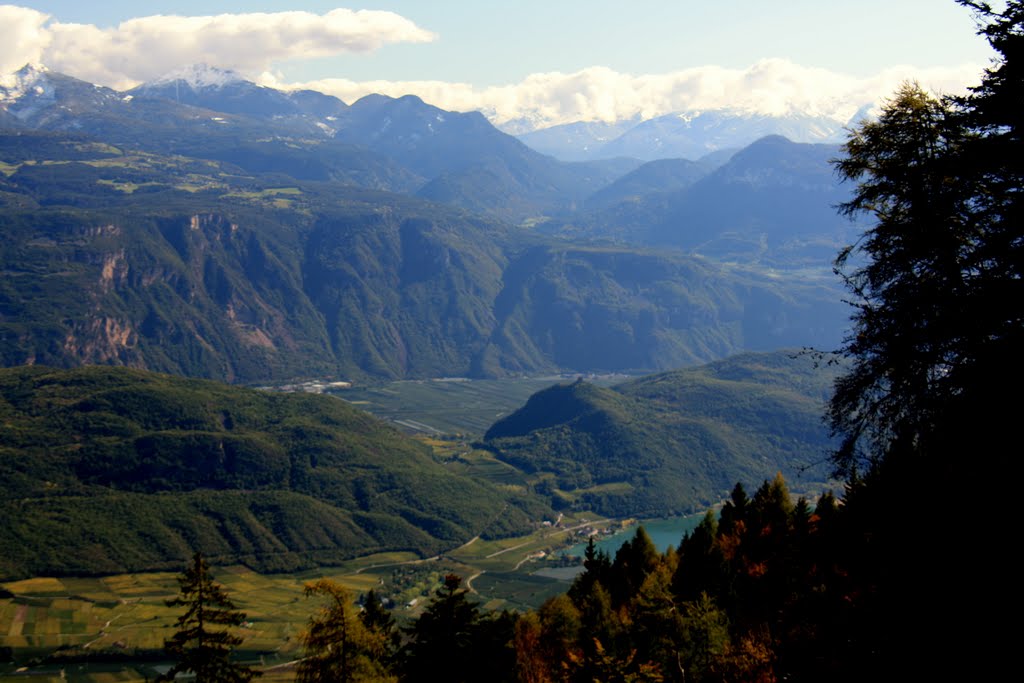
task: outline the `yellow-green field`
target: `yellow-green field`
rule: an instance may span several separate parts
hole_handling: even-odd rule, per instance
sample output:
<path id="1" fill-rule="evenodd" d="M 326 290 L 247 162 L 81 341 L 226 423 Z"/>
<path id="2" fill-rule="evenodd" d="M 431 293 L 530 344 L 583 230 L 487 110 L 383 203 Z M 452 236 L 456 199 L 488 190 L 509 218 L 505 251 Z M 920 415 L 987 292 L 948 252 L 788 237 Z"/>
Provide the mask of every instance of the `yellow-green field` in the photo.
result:
<path id="1" fill-rule="evenodd" d="M 394 602 L 396 615 L 401 621 L 417 617 L 449 572 L 462 575 L 487 609 L 526 609 L 567 588 L 567 582 L 531 575 L 538 568 L 552 566 L 552 551 L 579 541 L 581 534 L 595 528 L 615 527 L 617 523 L 587 515 L 563 518 L 558 526 L 545 526 L 524 537 L 494 541 L 476 539 L 438 558 L 421 559 L 410 553 L 381 553 L 357 559 L 336 568 L 292 574 L 260 575 L 242 566 L 215 567 L 213 575 L 247 617 L 240 650 L 242 658 L 269 670 L 262 681 L 291 681 L 295 672 L 287 664 L 299 656 L 297 638 L 318 603 L 303 596 L 304 583 L 322 576 L 338 581 L 358 595 L 373 589 Z M 0 598 L 0 651 L 9 648 L 18 664 L 0 668 L 0 682 L 66 680 L 87 683 L 148 680 L 158 672 L 159 661 L 81 663 L 83 653 L 159 656 L 165 638 L 170 636 L 180 608 L 168 608 L 164 602 L 178 594 L 177 574 L 165 572 L 85 578 L 40 577 L 1 585 L 12 597 Z M 78 654 L 63 664 L 50 662 L 19 673 L 15 668 L 35 657 L 50 655 L 62 647 Z"/>

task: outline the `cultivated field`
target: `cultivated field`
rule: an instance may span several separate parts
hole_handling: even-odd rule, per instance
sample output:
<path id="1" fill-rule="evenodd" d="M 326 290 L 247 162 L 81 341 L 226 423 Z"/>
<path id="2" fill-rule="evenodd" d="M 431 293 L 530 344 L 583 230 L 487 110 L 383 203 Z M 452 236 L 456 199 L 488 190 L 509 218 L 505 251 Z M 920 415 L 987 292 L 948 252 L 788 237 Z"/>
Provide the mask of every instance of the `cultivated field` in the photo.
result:
<path id="1" fill-rule="evenodd" d="M 544 526 L 529 536 L 490 542 L 478 538 L 438 558 L 421 559 L 409 553 L 381 553 L 317 572 L 260 575 L 242 566 L 214 567 L 214 577 L 248 618 L 240 633 L 245 639 L 240 649 L 242 658 L 268 671 L 261 681 L 293 680 L 292 662 L 299 654 L 298 637 L 318 603 L 302 596 L 305 582 L 324 576 L 344 584 L 356 597 L 372 588 L 392 602 L 397 619 L 406 622 L 419 614 L 449 572 L 459 574 L 486 609 L 528 609 L 567 589 L 570 578 L 553 578 L 534 573 L 562 565 L 555 551 L 577 542 L 592 530 L 619 529 L 620 524 L 588 515 L 563 518 L 558 525 Z M 169 665 L 161 659 L 164 639 L 170 636 L 180 608 L 168 608 L 164 602 L 177 594 L 176 574 L 167 572 L 84 578 L 36 578 L 3 584 L 0 602 L 0 654 L 7 653 L 16 661 L 0 667 L 0 683 L 55 681 L 90 683 L 151 680 Z"/>
<path id="2" fill-rule="evenodd" d="M 554 376 L 550 377 L 490 380 L 440 379 L 392 382 L 380 385 L 360 386 L 332 391 L 336 395 L 356 406 L 394 423 L 411 432 L 419 432 L 427 435 L 458 434 L 473 438 L 482 436 L 494 422 L 521 407 L 533 393 L 557 383 L 574 381 L 575 376 Z M 624 381 L 629 378 L 621 374 L 595 377 L 588 376 L 586 380 L 605 386 Z"/>

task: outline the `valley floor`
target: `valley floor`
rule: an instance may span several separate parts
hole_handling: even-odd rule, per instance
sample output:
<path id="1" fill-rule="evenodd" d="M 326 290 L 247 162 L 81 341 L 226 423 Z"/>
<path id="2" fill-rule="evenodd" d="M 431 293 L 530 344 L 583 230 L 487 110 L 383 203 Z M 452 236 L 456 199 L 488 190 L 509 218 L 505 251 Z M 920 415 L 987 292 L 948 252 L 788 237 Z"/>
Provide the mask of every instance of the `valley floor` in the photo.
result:
<path id="1" fill-rule="evenodd" d="M 567 589 L 574 572 L 567 567 L 565 572 L 552 571 L 576 561 L 561 553 L 593 533 L 609 535 L 631 524 L 586 514 L 563 517 L 556 525 L 544 526 L 530 536 L 491 541 L 476 539 L 439 557 L 421 559 L 410 553 L 383 553 L 361 558 L 335 568 L 301 573 L 262 575 L 243 566 L 217 567 L 213 576 L 247 617 L 240 656 L 268 673 L 261 681 L 291 681 L 295 673 L 289 665 L 300 655 L 297 638 L 316 606 L 302 596 L 305 582 L 323 577 L 338 581 L 358 596 L 372 589 L 391 601 L 399 621 L 415 619 L 448 572 L 467 577 L 472 591 L 486 609 L 530 609 Z M 164 604 L 177 594 L 176 574 L 166 572 L 95 577 L 64 578 L 40 577 L 0 585 L 0 633 L 0 657 L 14 660 L 0 666 L 0 682 L 61 680 L 94 683 L 149 680 L 167 666 L 162 654 L 163 640 L 171 635 L 177 610 Z"/>

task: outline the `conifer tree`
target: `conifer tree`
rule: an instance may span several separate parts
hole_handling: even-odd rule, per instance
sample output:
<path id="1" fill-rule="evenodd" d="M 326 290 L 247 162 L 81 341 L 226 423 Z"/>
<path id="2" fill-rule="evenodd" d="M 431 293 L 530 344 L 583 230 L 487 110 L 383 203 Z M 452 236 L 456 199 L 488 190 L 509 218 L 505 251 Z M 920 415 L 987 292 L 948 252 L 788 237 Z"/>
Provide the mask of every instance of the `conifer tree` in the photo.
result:
<path id="1" fill-rule="evenodd" d="M 982 630 L 967 625 L 997 622 L 1016 576 L 1002 555 L 1017 511 L 1011 497 L 997 496 L 988 509 L 990 522 L 981 526 L 965 518 L 937 526 L 931 506 L 904 504 L 914 491 L 949 497 L 960 491 L 982 491 L 1016 467 L 1015 424 L 1020 412 L 1019 388 L 1024 379 L 1024 143 L 1024 48 L 1024 3 L 1017 0 L 995 3 L 957 0 L 974 11 L 979 31 L 996 51 L 992 66 L 983 73 L 981 84 L 963 98 L 934 98 L 913 83 L 901 88 L 876 120 L 856 128 L 837 167 L 841 175 L 859 183 L 845 211 L 873 219 L 862 240 L 839 259 L 855 253 L 860 261 L 845 277 L 856 306 L 853 329 L 844 346 L 852 367 L 838 382 L 829 409 L 832 428 L 843 440 L 834 462 L 851 481 L 839 525 L 847 531 L 849 594 L 860 600 L 841 642 L 862 656 L 848 658 L 870 675 L 884 670 L 887 677 L 981 680 L 1011 666 L 1012 639 L 1006 629 Z M 950 539 L 971 539 L 972 553 L 949 552 Z M 892 509 L 900 507 L 900 524 L 893 524 Z"/>
<path id="2" fill-rule="evenodd" d="M 436 591 L 434 597 L 424 612 L 407 632 L 413 639 L 405 649 L 405 679 L 411 681 L 430 681 L 445 680 L 454 682 L 474 680 L 475 673 L 472 666 L 475 631 L 481 618 L 478 606 L 468 599 L 465 589 L 461 588 L 462 578 L 450 573 L 445 578 L 444 586 Z"/>
<path id="3" fill-rule="evenodd" d="M 371 588 L 365 596 L 359 618 L 362 623 L 372 634 L 376 634 L 381 640 L 385 649 L 382 660 L 387 664 L 391 663 L 400 645 L 401 636 L 396 624 L 395 618 L 381 600 L 375 591 Z"/>
<path id="4" fill-rule="evenodd" d="M 241 638 L 231 633 L 229 628 L 240 626 L 245 620 L 245 614 L 238 611 L 221 586 L 213 581 L 208 564 L 198 551 L 192 563 L 178 579 L 180 593 L 178 597 L 167 602 L 167 606 L 183 606 L 187 609 L 176 621 L 177 632 L 165 643 L 165 651 L 178 662 L 164 675 L 163 680 L 173 680 L 178 673 L 193 673 L 198 683 L 245 683 L 261 673 L 231 660 L 232 650 L 242 642 Z"/>

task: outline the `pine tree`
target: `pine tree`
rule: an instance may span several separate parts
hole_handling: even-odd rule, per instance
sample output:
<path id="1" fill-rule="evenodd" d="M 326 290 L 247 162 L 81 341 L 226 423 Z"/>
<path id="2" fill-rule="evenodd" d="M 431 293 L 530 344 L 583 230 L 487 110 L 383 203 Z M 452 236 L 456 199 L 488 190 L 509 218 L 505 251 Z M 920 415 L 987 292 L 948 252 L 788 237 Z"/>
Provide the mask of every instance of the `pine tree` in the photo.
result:
<path id="1" fill-rule="evenodd" d="M 468 599 L 466 590 L 461 588 L 462 578 L 451 573 L 445 577 L 444 586 L 436 591 L 428 607 L 407 632 L 413 638 L 405 649 L 405 679 L 411 681 L 430 681 L 445 680 L 454 682 L 474 680 L 476 673 L 473 669 L 475 635 L 481 616 L 478 606 Z"/>
<path id="2" fill-rule="evenodd" d="M 163 680 L 173 680 L 178 673 L 194 673 L 197 683 L 244 683 L 261 674 L 247 666 L 231 661 L 232 650 L 243 640 L 230 632 L 229 627 L 239 627 L 245 620 L 245 614 L 238 611 L 221 586 L 213 581 L 208 564 L 198 551 L 192 563 L 178 579 L 180 593 L 178 597 L 167 602 L 167 606 L 183 606 L 187 609 L 176 621 L 177 632 L 165 643 L 165 651 L 178 662 L 163 676 Z"/>

